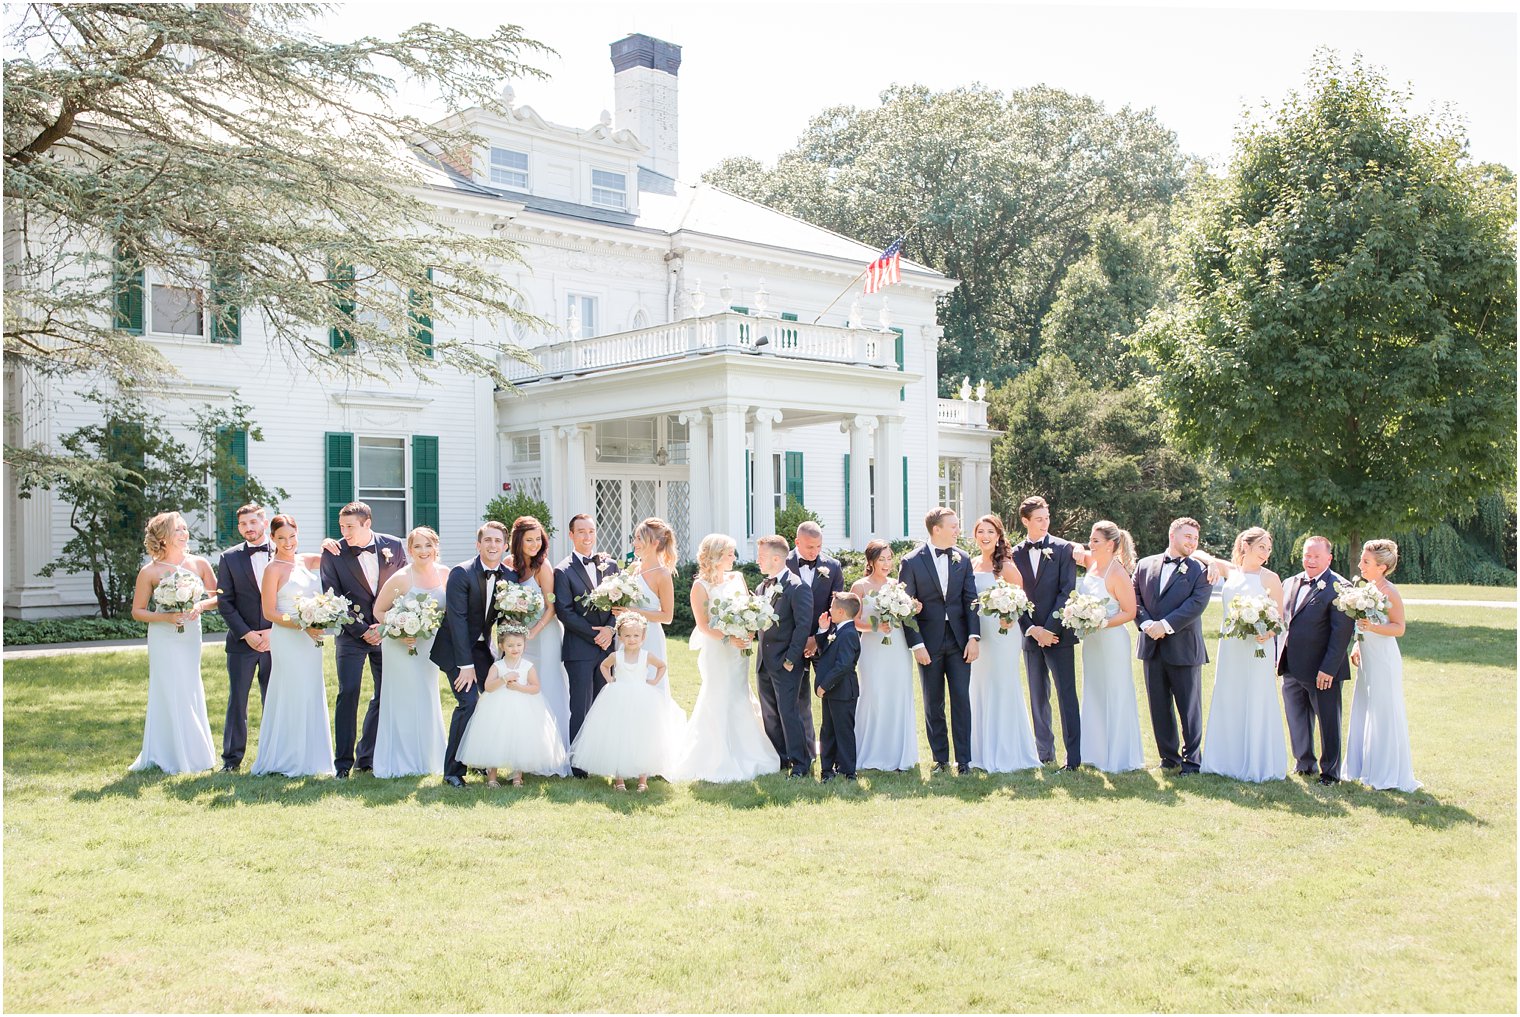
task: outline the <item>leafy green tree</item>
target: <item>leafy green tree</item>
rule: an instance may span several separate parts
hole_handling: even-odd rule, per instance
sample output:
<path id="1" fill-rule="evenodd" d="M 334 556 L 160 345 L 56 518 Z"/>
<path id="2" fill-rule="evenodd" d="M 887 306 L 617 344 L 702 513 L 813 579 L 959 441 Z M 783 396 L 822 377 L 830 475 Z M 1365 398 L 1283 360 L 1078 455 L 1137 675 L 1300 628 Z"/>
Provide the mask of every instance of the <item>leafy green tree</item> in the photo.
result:
<path id="1" fill-rule="evenodd" d="M 1180 515 L 1193 515 L 1204 525 L 1207 542 L 1217 547 L 1227 538 L 1217 527 L 1221 514 L 1204 465 L 1167 444 L 1158 409 L 1142 386 L 1119 388 L 1093 381 L 1064 356 L 1047 353 L 1034 368 L 994 390 L 989 398 L 989 423 L 1005 432 L 993 447 L 992 484 L 994 508 L 1016 528 L 1019 503 L 1037 493 L 1050 503 L 1054 533 L 1084 542 L 1092 523 L 1105 517 L 1130 530 L 1143 554 L 1165 545 L 1169 521 Z"/>
<path id="2" fill-rule="evenodd" d="M 431 334 L 433 317 L 523 320 L 499 269 L 516 256 L 513 244 L 441 224 L 423 191 L 456 164 L 467 164 L 474 142 L 453 114 L 473 105 L 490 106 L 504 79 L 542 74 L 520 60 L 547 50 L 509 25 L 482 39 L 426 23 L 389 40 L 366 37 L 342 44 L 317 39 L 303 27 L 324 4 L 19 4 L 9 23 L 3 82 L 6 255 L 4 354 L 7 369 L 100 375 L 121 383 L 155 382 L 176 372 L 166 358 L 132 329 L 134 300 L 140 322 L 142 266 L 204 293 L 205 313 L 225 338 L 257 316 L 272 343 L 310 368 L 385 377 L 406 366 L 425 376 L 443 366 L 501 380 L 497 358 L 513 351 L 499 342 Z M 90 475 L 109 488 L 109 477 L 44 448 L 6 446 L 5 458 L 22 488 Z M 404 75 L 436 92 L 444 117 L 426 122 L 395 105 L 395 75 Z"/>
<path id="3" fill-rule="evenodd" d="M 729 159 L 704 176 L 705 181 L 867 243 L 884 245 L 906 231 L 905 255 L 962 281 L 939 309 L 945 332 L 939 356 L 942 385 L 964 376 L 995 381 L 1012 375 L 1038 357 L 1042 323 L 1069 268 L 1091 248 L 1091 226 L 1105 215 L 1135 218 L 1163 210 L 1183 185 L 1184 164 L 1174 136 L 1147 110 L 1107 110 L 1094 99 L 1043 86 L 1003 92 L 976 85 L 936 93 L 923 86 L 895 86 L 883 92 L 877 108 L 832 107 L 815 116 L 797 145 L 768 170 L 754 159 Z"/>
<path id="4" fill-rule="evenodd" d="M 548 536 L 553 537 L 555 528 L 549 508 L 546 502 L 520 491 L 514 491 L 501 494 L 490 500 L 487 505 L 482 520 L 487 521 L 494 520 L 502 523 L 510 529 L 518 517 L 525 516 L 532 516 L 538 519 Z"/>
<path id="5" fill-rule="evenodd" d="M 226 406 L 191 408 L 190 444 L 175 438 L 169 421 L 133 392 L 110 394 L 92 390 L 82 398 L 101 407 L 102 421 L 76 429 L 60 440 L 67 453 L 102 463 L 113 482 L 103 485 L 92 480 L 66 480 L 59 485 L 59 495 L 70 508 L 69 526 L 74 535 L 65 543 L 57 558 L 39 570 L 39 575 L 89 573 L 102 618 L 124 616 L 131 600 L 135 578 L 145 559 L 143 536 L 147 520 L 160 511 L 179 511 L 190 524 L 194 550 L 205 555 L 217 548 L 216 533 L 201 524 L 246 502 L 257 502 L 272 511 L 287 492 L 265 487 L 240 464 L 232 448 L 233 435 L 244 431 L 248 442 L 262 441 L 262 432 L 250 418 L 250 408 L 237 400 Z M 176 408 L 177 425 L 184 411 Z"/>
<path id="6" fill-rule="evenodd" d="M 793 495 L 788 495 L 784 508 L 775 514 L 775 532 L 785 537 L 790 541 L 794 539 L 798 526 L 805 521 L 811 521 L 822 525 L 823 521 L 814 511 L 805 507 L 803 503 Z"/>
<path id="7" fill-rule="evenodd" d="M 1229 174 L 1213 186 L 1200 188 L 1183 213 L 1177 302 L 1140 331 L 1140 346 L 1159 369 L 1159 391 L 1174 433 L 1184 446 L 1230 465 L 1230 490 L 1238 502 L 1271 504 L 1355 548 L 1365 533 L 1389 533 L 1468 513 L 1481 496 L 1513 485 L 1515 474 L 1515 252 L 1513 182 L 1506 175 L 1467 163 L 1459 124 L 1408 113 L 1409 96 L 1392 89 L 1378 71 L 1322 52 L 1303 92 L 1293 94 L 1272 114 L 1241 129 Z"/>

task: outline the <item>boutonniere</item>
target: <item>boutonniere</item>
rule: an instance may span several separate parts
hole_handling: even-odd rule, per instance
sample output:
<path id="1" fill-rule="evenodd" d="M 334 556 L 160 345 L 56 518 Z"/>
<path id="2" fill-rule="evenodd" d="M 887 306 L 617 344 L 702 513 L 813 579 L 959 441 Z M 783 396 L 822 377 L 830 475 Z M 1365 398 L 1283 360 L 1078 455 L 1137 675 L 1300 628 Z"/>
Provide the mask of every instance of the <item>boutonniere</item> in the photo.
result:
<path id="1" fill-rule="evenodd" d="M 821 566 L 817 571 L 818 576 L 826 580 L 830 578 L 830 569 L 826 566 Z"/>
<path id="2" fill-rule="evenodd" d="M 1185 574 L 1189 571 L 1187 561 L 1179 562 L 1176 570 L 1180 574 Z"/>
<path id="3" fill-rule="evenodd" d="M 1326 588 L 1326 584 L 1324 580 L 1321 580 L 1315 583 L 1315 590 L 1323 590 Z"/>
<path id="4" fill-rule="evenodd" d="M 1046 547 L 1039 550 L 1043 559 L 1048 560 L 1053 557 L 1053 549 Z"/>
<path id="5" fill-rule="evenodd" d="M 387 563 L 391 562 L 393 558 L 393 551 L 388 547 L 382 548 L 380 553 Z"/>

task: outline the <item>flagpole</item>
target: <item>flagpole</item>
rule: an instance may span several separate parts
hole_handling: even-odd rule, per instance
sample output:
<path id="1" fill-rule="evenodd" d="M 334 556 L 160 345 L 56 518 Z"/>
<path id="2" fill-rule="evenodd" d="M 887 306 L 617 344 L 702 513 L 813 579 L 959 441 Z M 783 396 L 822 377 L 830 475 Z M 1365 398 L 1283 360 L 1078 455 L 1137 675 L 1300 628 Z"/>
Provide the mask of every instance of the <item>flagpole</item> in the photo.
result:
<path id="1" fill-rule="evenodd" d="M 877 259 L 873 259 L 832 301 L 815 317 L 813 324 L 818 324 L 822 317 L 867 274 L 875 263 Z M 895 243 L 905 245 L 906 241 L 911 234 L 924 220 L 920 219 L 903 232 Z"/>

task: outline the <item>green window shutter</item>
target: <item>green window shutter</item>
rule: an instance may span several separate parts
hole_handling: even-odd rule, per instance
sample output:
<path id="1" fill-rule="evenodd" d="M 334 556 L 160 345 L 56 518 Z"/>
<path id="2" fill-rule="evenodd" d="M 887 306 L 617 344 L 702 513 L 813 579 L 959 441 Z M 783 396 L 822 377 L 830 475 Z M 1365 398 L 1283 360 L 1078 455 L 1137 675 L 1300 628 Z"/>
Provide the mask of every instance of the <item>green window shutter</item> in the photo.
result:
<path id="1" fill-rule="evenodd" d="M 329 280 L 333 283 L 335 304 L 339 313 L 347 318 L 352 319 L 356 313 L 355 288 L 355 267 L 350 264 L 337 264 L 330 269 Z M 352 333 L 349 329 L 335 325 L 329 329 L 330 348 L 335 352 L 347 354 L 356 351 L 356 344 Z"/>
<path id="2" fill-rule="evenodd" d="M 236 469 L 223 487 L 219 484 L 217 494 L 217 541 L 224 547 L 234 543 L 238 535 L 237 522 L 237 510 L 243 502 L 247 486 L 248 444 L 247 429 L 222 427 L 218 431 L 218 454 L 225 454 Z"/>
<path id="3" fill-rule="evenodd" d="M 118 330 L 139 335 L 144 333 L 144 271 L 142 265 L 118 244 L 114 254 L 115 268 L 113 278 L 113 288 L 115 307 L 114 327 Z"/>
<path id="4" fill-rule="evenodd" d="M 746 518 L 746 530 L 747 536 L 754 536 L 753 507 L 753 481 L 754 459 L 752 451 L 746 450 L 745 467 L 745 496 Z"/>
<path id="5" fill-rule="evenodd" d="M 902 495 L 903 533 L 905 537 L 910 531 L 909 526 L 909 516 L 908 499 L 909 485 L 908 481 L 909 473 L 908 459 L 905 455 L 902 459 Z"/>
<path id="6" fill-rule="evenodd" d="M 343 507 L 355 499 L 355 439 L 353 433 L 341 432 L 326 432 L 325 444 L 327 527 L 324 535 L 336 537 L 340 534 L 339 515 Z"/>
<path id="7" fill-rule="evenodd" d="M 235 288 L 238 278 L 235 272 L 213 265 L 210 278 L 211 300 L 211 341 L 215 343 L 237 345 L 241 342 L 240 332 L 241 318 L 240 307 L 227 303 L 228 291 Z"/>
<path id="8" fill-rule="evenodd" d="M 797 314 L 789 312 L 782 312 L 780 316 L 781 320 L 797 322 L 799 320 Z"/>
<path id="9" fill-rule="evenodd" d="M 794 498 L 800 503 L 804 504 L 803 459 L 803 453 L 787 451 L 785 455 L 785 491 L 788 499 Z"/>
<path id="10" fill-rule="evenodd" d="M 844 491 L 844 534 L 847 538 L 851 535 L 850 528 L 851 509 L 850 492 L 850 453 L 845 453 L 843 459 Z"/>
<path id="11" fill-rule="evenodd" d="M 431 313 L 431 286 L 433 279 L 433 268 L 428 268 L 426 275 L 429 286 L 428 294 L 412 289 L 409 294 L 409 303 L 411 310 L 412 334 L 421 349 L 422 355 L 429 359 L 434 358 L 434 342 L 433 323 Z"/>
<path id="12" fill-rule="evenodd" d="M 749 314 L 749 308 L 735 305 L 731 305 L 730 310 L 742 314 Z"/>
<path id="13" fill-rule="evenodd" d="M 439 440 L 437 436 L 413 435 L 412 440 L 412 526 L 428 526 L 436 532 L 440 529 L 439 510 Z"/>
<path id="14" fill-rule="evenodd" d="M 898 369 L 901 372 L 905 370 L 905 341 L 903 329 L 895 327 L 891 330 L 896 333 L 895 342 L 895 356 Z M 900 401 L 906 401 L 906 387 L 902 386 L 900 390 Z"/>

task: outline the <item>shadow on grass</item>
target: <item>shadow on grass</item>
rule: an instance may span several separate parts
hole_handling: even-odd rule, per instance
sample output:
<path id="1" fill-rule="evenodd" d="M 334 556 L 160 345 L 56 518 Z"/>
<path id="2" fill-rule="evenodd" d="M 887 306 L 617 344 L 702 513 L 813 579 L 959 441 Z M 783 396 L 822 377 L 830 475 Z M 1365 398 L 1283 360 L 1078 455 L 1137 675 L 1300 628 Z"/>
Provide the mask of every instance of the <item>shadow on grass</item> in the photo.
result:
<path id="1" fill-rule="evenodd" d="M 1514 668 L 1517 662 L 1514 628 L 1466 625 L 1429 621 L 1412 621 L 1405 638 L 1400 640 L 1400 650 L 1405 659 L 1438 663 Z"/>

